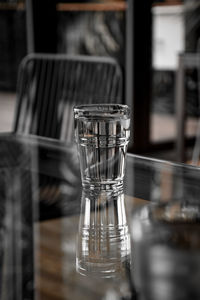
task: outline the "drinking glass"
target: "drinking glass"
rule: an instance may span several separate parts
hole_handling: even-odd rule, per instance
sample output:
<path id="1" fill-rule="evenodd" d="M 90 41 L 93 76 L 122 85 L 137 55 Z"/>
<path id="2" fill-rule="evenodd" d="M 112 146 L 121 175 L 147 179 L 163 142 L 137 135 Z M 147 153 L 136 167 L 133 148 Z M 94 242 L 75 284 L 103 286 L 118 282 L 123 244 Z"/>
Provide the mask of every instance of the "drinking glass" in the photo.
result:
<path id="1" fill-rule="evenodd" d="M 82 105 L 74 107 L 75 129 L 75 136 L 78 147 L 78 151 L 79 153 L 82 182 L 83 188 L 109 190 L 118 190 L 123 188 L 123 182 L 125 166 L 125 158 L 130 135 L 130 110 L 128 106 L 115 104 L 93 104 L 89 105 Z"/>

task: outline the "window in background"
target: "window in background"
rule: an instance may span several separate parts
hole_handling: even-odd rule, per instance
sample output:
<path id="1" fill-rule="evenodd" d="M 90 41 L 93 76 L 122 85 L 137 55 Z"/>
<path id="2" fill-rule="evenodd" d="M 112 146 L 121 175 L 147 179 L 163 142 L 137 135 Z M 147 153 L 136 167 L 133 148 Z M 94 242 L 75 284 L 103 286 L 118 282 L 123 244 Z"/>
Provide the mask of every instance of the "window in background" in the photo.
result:
<path id="1" fill-rule="evenodd" d="M 150 138 L 152 143 L 156 143 L 168 141 L 175 141 L 177 137 L 176 91 L 176 74 L 179 67 L 179 53 L 196 53 L 200 51 L 197 46 L 200 35 L 200 0 L 169 1 L 154 1 L 152 9 L 153 25 L 153 52 L 152 94 L 151 125 L 151 134 Z M 198 74 L 199 70 L 198 65 L 195 67 L 190 67 L 185 70 L 185 78 L 183 83 L 185 91 L 186 99 L 185 111 L 187 118 L 185 125 L 185 135 L 188 139 L 194 137 L 196 133 L 197 121 L 200 114 L 199 110 L 198 89 Z"/>
<path id="2" fill-rule="evenodd" d="M 155 143 L 168 140 L 174 140 L 176 136 L 175 100 L 175 92 L 176 72 L 178 65 L 178 55 L 185 50 L 185 37 L 184 14 L 184 7 L 182 1 L 163 1 L 158 2 L 156 1 L 152 8 L 153 35 L 152 40 L 152 62 L 153 66 L 152 77 L 152 98 L 151 121 L 151 134 L 150 138 L 151 142 Z"/>

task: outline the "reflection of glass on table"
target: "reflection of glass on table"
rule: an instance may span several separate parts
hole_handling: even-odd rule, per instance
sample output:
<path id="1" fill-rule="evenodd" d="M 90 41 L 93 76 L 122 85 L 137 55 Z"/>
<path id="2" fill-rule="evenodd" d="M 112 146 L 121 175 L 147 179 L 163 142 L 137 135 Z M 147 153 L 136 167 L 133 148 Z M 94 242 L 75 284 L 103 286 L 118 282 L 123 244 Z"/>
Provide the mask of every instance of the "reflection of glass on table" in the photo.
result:
<path id="1" fill-rule="evenodd" d="M 130 265 L 130 238 L 126 215 L 124 200 L 124 195 L 122 191 L 117 194 L 116 193 L 107 193 L 104 191 L 93 191 L 83 190 L 82 196 L 79 229 L 77 240 L 77 248 L 76 265 L 77 271 L 83 275 L 107 278 L 121 276 L 126 272 L 126 268 Z"/>

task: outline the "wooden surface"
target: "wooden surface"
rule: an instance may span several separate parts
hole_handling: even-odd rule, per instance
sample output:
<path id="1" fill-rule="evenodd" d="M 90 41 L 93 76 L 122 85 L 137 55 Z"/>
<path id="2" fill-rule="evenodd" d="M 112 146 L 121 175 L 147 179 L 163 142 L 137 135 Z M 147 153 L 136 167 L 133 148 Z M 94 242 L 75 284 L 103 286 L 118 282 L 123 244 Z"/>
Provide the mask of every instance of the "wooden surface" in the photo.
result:
<path id="1" fill-rule="evenodd" d="M 58 3 L 57 6 L 57 10 L 60 11 L 122 11 L 126 10 L 127 6 L 125 1 L 113 2 L 115 1 L 108 1 L 104 3 Z"/>
<path id="2" fill-rule="evenodd" d="M 177 5 L 183 5 L 183 2 L 180 0 L 167 0 L 164 2 L 156 2 L 151 5 L 154 6 L 170 6 L 174 5 L 172 6 Z"/>
<path id="3" fill-rule="evenodd" d="M 7 10 L 5 11 L 14 10 L 24 10 L 25 8 L 25 7 L 24 3 L 20 2 L 22 3 L 11 3 L 1 2 L 0 5 L 0 10 Z"/>
<path id="4" fill-rule="evenodd" d="M 57 12 L 58 11 L 122 11 L 126 10 L 127 6 L 126 2 L 124 1 L 106 1 L 108 2 L 100 3 L 58 3 L 56 7 Z M 0 4 L 0 10 L 25 10 L 26 8 L 24 3 L 23 2 L 19 3 L 9 3 L 3 2 L 1 3 Z"/>
<path id="5" fill-rule="evenodd" d="M 63 299 L 61 300 L 79 299 L 83 300 L 96 299 L 102 299 L 106 293 L 109 293 L 110 289 L 110 281 L 103 279 L 96 280 L 91 278 L 89 279 L 77 273 L 75 268 L 76 250 L 76 238 L 78 230 L 79 215 L 41 222 L 35 225 L 36 247 L 36 292 L 37 290 L 36 299 L 44 300 Z M 138 198 L 134 198 L 127 196 L 129 197 L 125 197 L 125 202 L 127 213 L 127 219 L 132 207 L 136 207 L 148 203 L 147 201 Z M 120 293 L 120 285 L 117 281 L 113 283 L 115 289 Z"/>
<path id="6" fill-rule="evenodd" d="M 73 249 L 75 241 L 74 240 L 75 235 L 74 235 L 78 228 L 77 226 L 79 217 L 75 215 L 75 217 L 64 218 L 60 219 L 56 219 L 39 223 L 36 227 L 37 234 L 36 249 L 36 285 L 39 296 L 39 299 L 70 299 L 66 294 L 71 281 L 74 277 L 74 269 L 71 273 L 70 270 L 75 260 L 74 251 L 69 253 L 65 248 L 65 238 L 70 246 Z M 69 262 L 72 258 L 72 264 L 69 268 L 70 275 L 67 281 L 67 284 L 64 283 L 65 255 L 67 251 L 68 255 Z M 70 296 L 72 293 L 70 291 Z"/>

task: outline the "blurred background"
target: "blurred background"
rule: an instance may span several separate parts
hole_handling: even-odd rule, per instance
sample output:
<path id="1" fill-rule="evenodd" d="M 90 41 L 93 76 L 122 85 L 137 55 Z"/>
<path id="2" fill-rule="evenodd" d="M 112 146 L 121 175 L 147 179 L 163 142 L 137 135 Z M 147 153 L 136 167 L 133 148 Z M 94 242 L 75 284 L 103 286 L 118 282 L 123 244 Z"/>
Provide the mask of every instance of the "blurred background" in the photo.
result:
<path id="1" fill-rule="evenodd" d="M 200 0 L 177 0 L 143 1 L 139 0 L 85 1 L 60 1 L 0 0 L 0 26 L 1 30 L 0 39 L 0 132 L 10 131 L 12 127 L 16 98 L 17 73 L 20 62 L 25 55 L 32 52 L 65 53 L 94 55 L 114 57 L 119 63 L 124 75 L 124 98 L 129 98 L 128 102 L 133 103 L 134 117 L 134 124 L 133 128 L 135 139 L 134 152 L 151 156 L 178 161 L 182 160 L 177 153 L 177 87 L 177 72 L 179 68 L 179 54 L 184 53 L 198 53 L 198 42 L 200 30 Z M 184 135 L 186 139 L 186 154 L 184 160 L 188 162 L 190 158 L 190 152 L 194 144 L 198 119 L 200 115 L 198 84 L 198 63 L 187 68 L 183 82 L 186 98 L 184 105 Z"/>

